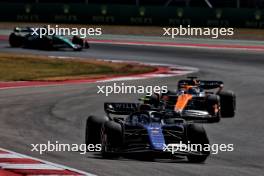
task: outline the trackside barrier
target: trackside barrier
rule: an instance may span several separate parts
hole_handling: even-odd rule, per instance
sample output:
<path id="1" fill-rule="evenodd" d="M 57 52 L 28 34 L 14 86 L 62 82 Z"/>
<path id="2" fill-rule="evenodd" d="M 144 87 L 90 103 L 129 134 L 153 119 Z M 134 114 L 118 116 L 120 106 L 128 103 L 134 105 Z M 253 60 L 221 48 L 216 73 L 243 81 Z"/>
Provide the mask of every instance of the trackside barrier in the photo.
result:
<path id="1" fill-rule="evenodd" d="M 73 23 L 96 24 L 117 24 L 140 25 L 159 25 L 163 26 L 168 25 L 173 26 L 177 26 L 181 24 L 186 25 L 190 24 L 192 26 L 208 26 L 242 27 L 263 28 L 264 24 L 264 10 L 250 9 L 245 9 L 225 8 L 221 9 L 199 8 L 184 8 L 170 7 L 148 6 L 109 5 L 71 4 L 54 4 L 41 3 L 37 4 L 9 3 L 0 3 L 0 21 L 34 22 Z"/>

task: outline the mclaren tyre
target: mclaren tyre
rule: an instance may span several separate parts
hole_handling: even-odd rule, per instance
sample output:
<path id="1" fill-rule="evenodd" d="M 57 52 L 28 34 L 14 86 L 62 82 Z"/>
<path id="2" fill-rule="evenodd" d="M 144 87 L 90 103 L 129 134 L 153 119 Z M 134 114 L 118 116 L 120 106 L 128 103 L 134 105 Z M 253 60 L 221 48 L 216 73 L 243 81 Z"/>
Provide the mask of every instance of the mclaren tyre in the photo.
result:
<path id="1" fill-rule="evenodd" d="M 212 118 L 208 121 L 211 122 L 219 122 L 221 119 L 220 104 L 220 97 L 217 95 L 212 94 L 207 97 L 207 110 L 212 116 Z"/>
<path id="2" fill-rule="evenodd" d="M 234 93 L 235 92 L 229 91 L 223 91 L 218 94 L 220 97 L 221 116 L 222 117 L 226 117 L 226 118 L 230 117 L 234 117 L 235 116 L 236 104 L 236 97 Z"/>

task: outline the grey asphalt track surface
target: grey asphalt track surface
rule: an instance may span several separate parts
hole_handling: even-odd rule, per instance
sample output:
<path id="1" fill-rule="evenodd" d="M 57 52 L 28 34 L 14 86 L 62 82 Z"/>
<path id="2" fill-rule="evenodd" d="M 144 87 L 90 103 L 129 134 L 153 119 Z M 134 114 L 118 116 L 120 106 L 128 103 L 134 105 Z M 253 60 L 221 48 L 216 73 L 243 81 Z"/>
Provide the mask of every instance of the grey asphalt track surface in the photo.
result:
<path id="1" fill-rule="evenodd" d="M 68 166 L 95 174 L 106 176 L 133 176 L 137 175 L 152 176 L 156 175 L 165 176 L 169 175 L 188 176 L 202 175 L 207 176 L 242 176 L 259 176 L 264 174 L 264 123 L 263 119 L 264 109 L 263 99 L 264 95 L 264 53 L 230 50 L 194 49 L 134 46 L 126 46 L 103 44 L 92 44 L 88 51 L 80 52 L 51 52 L 6 48 L 7 43 L 1 42 L 0 51 L 15 52 L 23 52 L 37 54 L 57 55 L 85 57 L 93 57 L 107 59 L 122 59 L 185 65 L 199 68 L 201 72 L 194 74 L 204 79 L 217 79 L 225 81 L 225 88 L 233 90 L 237 93 L 237 111 L 236 118 L 222 119 L 220 123 L 204 125 L 208 134 L 211 143 L 224 144 L 234 144 L 234 152 L 221 152 L 215 155 L 211 155 L 204 164 L 191 164 L 183 160 L 166 160 L 150 162 L 122 158 L 118 160 L 109 160 L 103 159 L 95 153 L 89 153 L 83 156 L 77 152 L 51 152 L 40 155 L 36 152 L 31 152 L 30 144 L 45 143 L 49 140 L 55 142 L 56 140 L 62 143 L 84 143 L 85 120 L 89 114 L 103 115 L 103 101 L 136 101 L 139 95 L 111 95 L 107 97 L 97 94 L 96 86 L 106 83 L 25 88 L 2 90 L 0 92 L 0 147 Z M 183 77 L 168 78 L 131 81 L 126 82 L 126 85 L 166 85 L 172 89 L 176 87 L 177 80 Z"/>

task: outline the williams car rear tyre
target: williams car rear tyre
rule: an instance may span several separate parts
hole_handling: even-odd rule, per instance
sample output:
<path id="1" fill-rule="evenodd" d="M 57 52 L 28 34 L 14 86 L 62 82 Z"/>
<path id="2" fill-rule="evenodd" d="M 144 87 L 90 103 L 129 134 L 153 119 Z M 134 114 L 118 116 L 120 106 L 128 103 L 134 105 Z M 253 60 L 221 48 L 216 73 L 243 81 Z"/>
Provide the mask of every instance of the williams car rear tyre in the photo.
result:
<path id="1" fill-rule="evenodd" d="M 108 117 L 105 116 L 101 117 L 93 116 L 89 116 L 87 119 L 86 124 L 86 128 L 85 141 L 86 145 L 93 144 L 100 144 L 101 142 L 101 130 L 104 123 L 109 120 Z"/>
<path id="2" fill-rule="evenodd" d="M 236 104 L 236 97 L 234 93 L 235 92 L 229 91 L 222 91 L 218 94 L 220 97 L 220 101 L 221 105 L 220 103 L 221 111 L 221 117 L 226 117 L 226 118 L 230 117 L 234 117 L 235 116 Z"/>
<path id="3" fill-rule="evenodd" d="M 189 142 L 190 140 L 190 144 L 199 144 L 203 147 L 197 152 L 200 152 L 200 155 L 188 155 L 187 158 L 189 162 L 194 163 L 201 163 L 205 161 L 210 154 L 210 151 L 204 150 L 205 146 L 209 147 L 209 140 L 205 131 L 203 127 L 203 126 L 196 124 L 189 124 L 187 128 L 187 138 Z"/>

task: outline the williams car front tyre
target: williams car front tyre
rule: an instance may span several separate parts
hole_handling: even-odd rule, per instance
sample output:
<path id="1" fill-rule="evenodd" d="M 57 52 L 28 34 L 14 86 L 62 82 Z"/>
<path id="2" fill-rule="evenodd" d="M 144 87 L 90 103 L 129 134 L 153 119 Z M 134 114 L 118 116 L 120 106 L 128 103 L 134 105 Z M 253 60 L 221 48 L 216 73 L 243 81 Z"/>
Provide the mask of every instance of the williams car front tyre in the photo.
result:
<path id="1" fill-rule="evenodd" d="M 102 147 L 101 154 L 103 158 L 113 159 L 114 158 L 118 158 L 119 156 L 117 149 L 121 147 L 122 145 L 122 128 L 120 124 L 113 121 L 108 121 L 106 122 L 105 122 L 101 131 L 101 143 Z"/>
<path id="2" fill-rule="evenodd" d="M 190 140 L 190 144 L 198 144 L 203 147 L 197 149 L 199 149 L 199 154 L 192 154 L 187 156 L 188 161 L 192 163 L 201 163 L 205 161 L 210 154 L 210 151 L 204 150 L 206 145 L 208 148 L 209 144 L 209 140 L 206 133 L 205 128 L 204 130 L 203 126 L 196 124 L 189 124 L 187 127 L 187 138 L 189 142 Z"/>

